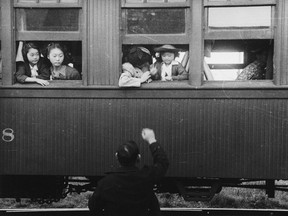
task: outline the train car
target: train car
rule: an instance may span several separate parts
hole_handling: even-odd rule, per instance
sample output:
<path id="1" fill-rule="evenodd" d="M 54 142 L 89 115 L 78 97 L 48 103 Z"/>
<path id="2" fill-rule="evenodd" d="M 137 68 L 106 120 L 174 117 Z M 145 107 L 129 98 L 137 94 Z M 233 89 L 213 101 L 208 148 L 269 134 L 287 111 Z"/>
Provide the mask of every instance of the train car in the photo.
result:
<path id="1" fill-rule="evenodd" d="M 151 156 L 140 135 L 141 129 L 147 127 L 154 129 L 158 140 L 167 152 L 171 163 L 167 175 L 159 185 L 159 191 L 180 191 L 184 197 L 200 199 L 210 197 L 226 185 L 237 185 L 243 181 L 256 180 L 266 180 L 266 188 L 272 197 L 275 180 L 288 180 L 288 69 L 288 2 L 283 0 L 104 0 L 1 0 L 1 45 L 0 102 L 0 197 L 28 197 L 53 201 L 60 198 L 67 192 L 89 190 L 105 173 L 118 165 L 113 155 L 119 144 L 131 139 L 139 143 L 143 160 L 141 164 L 151 163 Z M 178 81 L 155 81 L 144 83 L 139 87 L 119 87 L 118 82 L 122 69 L 124 51 L 136 46 L 146 48 L 153 53 L 154 48 L 166 44 L 170 44 L 181 49 L 186 61 L 185 66 L 189 74 L 188 80 Z M 62 42 L 67 46 L 74 66 L 81 74 L 81 80 L 49 80 L 49 86 L 44 86 L 34 83 L 18 83 L 15 79 L 17 52 L 20 44 L 29 41 L 37 42 L 43 47 L 52 42 Z M 266 53 L 263 77 L 239 79 L 240 74 L 252 65 L 259 51 Z M 89 183 L 76 187 L 68 182 L 74 177 L 85 177 Z M 209 191 L 201 192 L 193 189 L 195 185 L 209 187 Z"/>

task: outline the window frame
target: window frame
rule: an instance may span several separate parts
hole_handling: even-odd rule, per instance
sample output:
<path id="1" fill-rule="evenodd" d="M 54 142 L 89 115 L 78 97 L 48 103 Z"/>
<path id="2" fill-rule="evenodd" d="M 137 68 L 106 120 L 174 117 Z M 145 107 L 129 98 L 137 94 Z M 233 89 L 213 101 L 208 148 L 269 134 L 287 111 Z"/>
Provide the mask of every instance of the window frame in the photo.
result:
<path id="1" fill-rule="evenodd" d="M 12 1 L 8 0 L 2 0 L 1 4 L 3 11 L 1 18 L 5 25 L 2 24 L 1 38 L 4 42 L 1 50 L 7 54 L 3 58 L 2 85 L 13 85 L 15 80 L 13 71 L 17 70 L 15 65 L 16 54 L 16 41 L 63 41 L 63 37 L 67 41 L 77 41 L 81 42 L 82 46 L 82 80 L 80 80 L 83 85 L 87 85 L 87 41 L 86 43 L 87 20 L 85 15 L 87 10 L 86 1 L 82 0 L 78 0 L 78 3 L 62 3 L 58 0 L 58 4 L 44 3 L 39 3 L 39 0 L 35 3 L 29 3 L 31 2 L 23 3 L 19 2 L 19 0 Z M 79 31 L 75 32 L 37 31 L 29 31 L 17 32 L 16 26 L 16 10 L 20 8 L 64 8 L 79 8 Z"/>
<path id="2" fill-rule="evenodd" d="M 279 13 L 279 4 L 286 4 L 281 0 L 281 2 L 274 0 L 258 0 L 228 1 L 214 1 L 204 0 L 205 22 L 205 33 L 204 40 L 248 40 L 252 39 L 256 40 L 273 39 L 274 41 L 274 51 L 273 62 L 280 57 L 275 51 L 276 50 L 281 49 L 277 36 L 277 30 L 279 30 L 277 20 L 282 19 L 284 13 Z M 209 29 L 208 24 L 208 9 L 211 7 L 237 7 L 239 6 L 243 7 L 258 6 L 271 6 L 271 27 L 267 28 L 259 29 L 251 27 L 247 28 L 220 28 L 216 30 L 214 29 Z M 265 80 L 249 81 L 251 80 L 244 81 L 240 81 L 242 86 L 242 83 L 247 83 L 254 82 L 255 84 L 261 82 L 265 85 L 266 82 L 269 87 L 271 83 L 277 86 L 279 82 L 276 81 L 277 74 L 280 74 L 279 68 L 280 68 L 278 63 L 274 62 L 274 75 L 272 80 Z M 204 81 L 202 86 L 217 85 L 217 81 Z M 233 81 L 226 81 L 220 82 L 221 84 L 226 83 L 234 83 L 235 86 L 240 85 L 239 81 Z"/>
<path id="3" fill-rule="evenodd" d="M 168 2 L 162 3 L 128 3 L 124 0 L 122 0 L 121 5 L 122 23 L 121 21 L 122 39 L 122 45 L 137 44 L 158 44 L 157 40 L 162 42 L 160 43 L 167 44 L 171 43 L 178 44 L 189 44 L 189 24 L 188 20 L 190 20 L 191 15 L 188 9 L 190 9 L 189 0 L 185 2 L 181 3 L 172 3 Z M 126 19 L 126 14 L 127 10 L 132 9 L 160 9 L 162 8 L 183 8 L 185 11 L 185 33 L 171 34 L 126 34 L 127 31 L 126 26 L 127 26 Z"/>
<path id="4" fill-rule="evenodd" d="M 122 29 L 122 45 L 142 44 L 143 45 L 171 44 L 188 45 L 189 49 L 190 56 L 194 56 L 194 58 L 189 58 L 189 65 L 194 65 L 189 67 L 189 84 L 193 86 L 199 86 L 201 83 L 201 74 L 199 75 L 198 71 L 201 71 L 202 67 L 202 61 L 203 60 L 199 61 L 203 55 L 204 40 L 202 39 L 203 35 L 202 24 L 203 21 L 202 16 L 202 8 L 203 1 L 193 1 L 187 0 L 186 2 L 176 3 L 169 2 L 159 3 L 149 3 L 145 2 L 137 3 L 128 3 L 124 0 L 122 0 L 121 5 L 122 23 L 121 31 Z M 126 34 L 126 22 L 125 11 L 131 9 L 136 9 L 139 8 L 158 8 L 185 8 L 185 34 Z M 198 43 L 191 42 L 193 41 L 198 41 Z"/>
<path id="5" fill-rule="evenodd" d="M 204 0 L 205 26 L 205 40 L 222 39 L 220 40 L 227 39 L 273 39 L 274 37 L 275 15 L 276 0 L 268 0 L 260 1 L 262 0 L 239 1 L 237 2 L 233 1 L 219 2 L 215 1 L 212 2 L 208 0 Z M 260 28 L 260 29 L 252 27 L 246 28 L 245 27 L 241 28 L 234 29 L 228 28 L 218 28 L 220 29 L 209 28 L 208 23 L 208 16 L 209 16 L 208 12 L 209 8 L 222 7 L 252 7 L 255 6 L 271 6 L 271 28 Z"/>
<path id="6" fill-rule="evenodd" d="M 39 2 L 39 0 L 35 3 L 22 3 L 18 1 L 20 0 L 15 0 L 13 7 L 14 7 L 15 13 L 17 9 L 31 9 L 29 8 L 36 9 L 51 9 L 55 8 L 59 9 L 72 8 L 79 9 L 79 31 L 71 31 L 67 32 L 63 31 L 17 31 L 17 28 L 16 31 L 16 40 L 19 41 L 32 40 L 36 41 L 36 40 L 40 41 L 51 40 L 58 41 L 64 38 L 68 41 L 77 41 L 82 40 L 82 36 L 84 31 L 83 27 L 86 25 L 82 25 L 80 24 L 84 22 L 83 17 L 83 0 L 78 0 L 78 3 L 60 3 L 60 0 L 58 0 L 58 4 L 44 3 Z M 15 14 L 15 20 L 16 18 L 16 12 Z"/>

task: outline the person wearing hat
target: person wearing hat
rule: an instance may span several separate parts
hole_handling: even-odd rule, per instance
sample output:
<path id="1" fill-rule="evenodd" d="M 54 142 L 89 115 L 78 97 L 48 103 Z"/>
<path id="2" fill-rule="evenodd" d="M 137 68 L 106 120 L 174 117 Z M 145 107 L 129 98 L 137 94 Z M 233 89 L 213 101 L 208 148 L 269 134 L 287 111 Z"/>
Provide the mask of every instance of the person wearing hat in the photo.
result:
<path id="1" fill-rule="evenodd" d="M 153 190 L 154 185 L 166 174 L 169 164 L 167 156 L 164 150 L 156 140 L 154 130 L 145 127 L 142 131 L 142 138 L 148 143 L 153 159 L 153 165 L 149 166 L 144 166 L 141 170 L 135 165 L 141 158 L 138 146 L 134 141 L 129 141 L 119 146 L 115 155 L 120 165 L 120 167 L 99 181 L 95 191 L 89 199 L 88 206 L 92 214 L 100 215 L 104 212 L 105 215 L 114 216 L 131 216 L 135 216 L 160 215 L 160 209 L 158 201 Z"/>
<path id="2" fill-rule="evenodd" d="M 181 63 L 177 62 L 175 59 L 179 54 L 180 50 L 171 45 L 164 45 L 154 49 L 154 51 L 160 53 L 160 58 L 154 64 L 155 69 L 156 68 L 157 72 L 156 74 L 152 76 L 152 79 L 165 81 L 182 80 L 187 80 L 188 78 L 188 74 L 184 67 L 183 67 Z"/>

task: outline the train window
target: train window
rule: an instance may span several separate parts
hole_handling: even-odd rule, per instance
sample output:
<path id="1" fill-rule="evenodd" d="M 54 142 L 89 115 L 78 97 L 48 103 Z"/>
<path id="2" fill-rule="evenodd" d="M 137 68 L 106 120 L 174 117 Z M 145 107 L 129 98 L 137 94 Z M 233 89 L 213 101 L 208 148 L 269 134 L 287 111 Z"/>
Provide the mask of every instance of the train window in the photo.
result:
<path id="1" fill-rule="evenodd" d="M 265 6 L 257 7 L 225 7 L 209 8 L 208 13 L 208 26 L 215 28 L 226 28 L 228 27 L 233 28 L 250 27 L 267 28 L 271 26 L 271 6 Z M 237 16 L 234 15 L 237 14 Z"/>
<path id="2" fill-rule="evenodd" d="M 183 51 L 179 53 L 179 55 L 175 60 L 184 64 L 186 71 L 189 70 L 189 36 L 188 36 L 190 16 L 190 3 L 186 0 L 122 0 L 122 20 L 123 32 L 122 50 L 124 59 L 122 59 L 122 63 L 126 62 L 127 52 L 132 47 L 143 47 L 148 49 L 151 54 L 152 58 L 149 58 L 149 63 L 153 65 L 157 61 L 162 62 L 159 53 L 155 53 L 155 48 L 163 45 L 164 44 L 169 44 Z M 185 80 L 187 80 L 187 74 L 185 71 Z M 153 77 L 157 80 L 160 77 Z"/>
<path id="3" fill-rule="evenodd" d="M 79 9 L 39 9 L 16 9 L 17 30 L 20 31 L 79 31 Z M 57 17 L 57 21 L 55 21 L 55 17 Z M 37 17 L 37 19 L 34 18 Z"/>
<path id="4" fill-rule="evenodd" d="M 269 2 L 260 6 L 256 5 L 250 5 L 244 1 L 239 5 L 234 5 L 230 6 L 226 1 L 222 3 L 216 2 L 214 4 L 210 3 L 205 5 L 205 38 L 208 39 L 257 39 L 273 39 L 274 35 L 274 31 L 275 4 L 273 5 Z M 238 3 L 234 0 L 234 4 Z"/>
<path id="5" fill-rule="evenodd" d="M 40 51 L 40 56 L 42 57 L 41 64 L 42 69 L 44 64 L 49 68 L 48 70 L 51 75 L 49 75 L 44 79 L 57 80 L 77 80 L 81 79 L 82 61 L 82 47 L 81 42 L 75 42 L 59 41 L 55 42 L 51 41 L 52 42 L 46 41 L 21 41 L 16 43 L 16 47 L 18 47 L 16 55 L 16 71 L 15 77 L 18 82 L 23 83 L 24 79 L 22 74 L 18 73 L 18 65 L 21 65 L 25 58 L 22 54 L 23 47 L 27 44 L 29 44 L 28 48 L 29 47 L 38 47 Z M 63 59 L 55 59 L 54 55 L 57 56 L 63 56 Z M 61 54 L 59 51 L 53 52 L 54 48 L 61 49 Z M 50 54 L 49 56 L 48 50 L 50 50 Z M 61 62 L 59 66 L 59 61 Z M 41 77 L 42 75 L 38 73 Z M 57 68 L 57 71 L 54 69 Z"/>
<path id="6" fill-rule="evenodd" d="M 272 65 L 273 47 L 273 41 L 269 40 L 234 40 L 232 41 L 213 41 L 212 44 L 208 42 L 206 44 L 206 48 L 210 51 L 206 51 L 206 55 L 205 60 L 209 67 L 214 81 L 221 80 L 259 80 L 272 79 L 273 75 Z"/>
<path id="7" fill-rule="evenodd" d="M 204 63 L 207 63 L 207 68 L 211 76 L 205 80 L 221 81 L 225 80 L 229 81 L 250 80 L 273 80 L 274 31 L 275 1 L 268 1 L 262 5 L 258 0 L 248 1 L 239 1 L 233 0 L 229 1 L 225 0 L 222 1 L 204 0 L 205 22 L 205 53 Z M 204 80 L 208 77 L 205 75 Z"/>
<path id="8" fill-rule="evenodd" d="M 16 24 L 16 56 L 16 62 L 23 61 L 23 55 L 21 58 L 21 49 L 20 45 L 31 42 L 39 47 L 40 47 L 43 59 L 50 68 L 51 74 L 50 79 L 57 80 L 55 79 L 66 80 L 79 80 L 82 78 L 83 66 L 82 62 L 83 60 L 82 56 L 83 52 L 83 27 L 85 24 L 82 15 L 83 8 L 82 0 L 15 0 L 14 3 L 15 18 Z M 62 72 L 56 71 L 51 58 L 48 59 L 46 51 L 47 46 L 53 47 L 56 43 L 56 46 L 60 45 L 64 52 L 65 57 L 62 65 L 66 66 L 61 68 Z M 17 71 L 19 63 L 15 63 L 15 67 Z M 17 77 L 17 81 L 21 83 L 23 81 Z M 71 76 L 67 74 L 74 74 Z"/>
<path id="9" fill-rule="evenodd" d="M 127 16 L 127 33 L 130 34 L 170 34 L 185 33 L 185 9 L 131 9 L 126 11 L 127 13 L 126 18 Z"/>

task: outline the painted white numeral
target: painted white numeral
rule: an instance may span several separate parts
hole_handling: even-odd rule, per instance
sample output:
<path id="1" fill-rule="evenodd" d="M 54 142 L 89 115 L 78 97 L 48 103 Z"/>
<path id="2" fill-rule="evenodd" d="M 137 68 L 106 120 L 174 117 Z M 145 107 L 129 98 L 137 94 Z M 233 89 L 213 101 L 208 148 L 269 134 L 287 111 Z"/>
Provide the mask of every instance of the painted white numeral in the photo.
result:
<path id="1" fill-rule="evenodd" d="M 13 141 L 15 137 L 14 134 L 14 130 L 10 128 L 7 128 L 3 130 L 2 135 L 2 140 L 6 142 L 11 142 Z"/>

